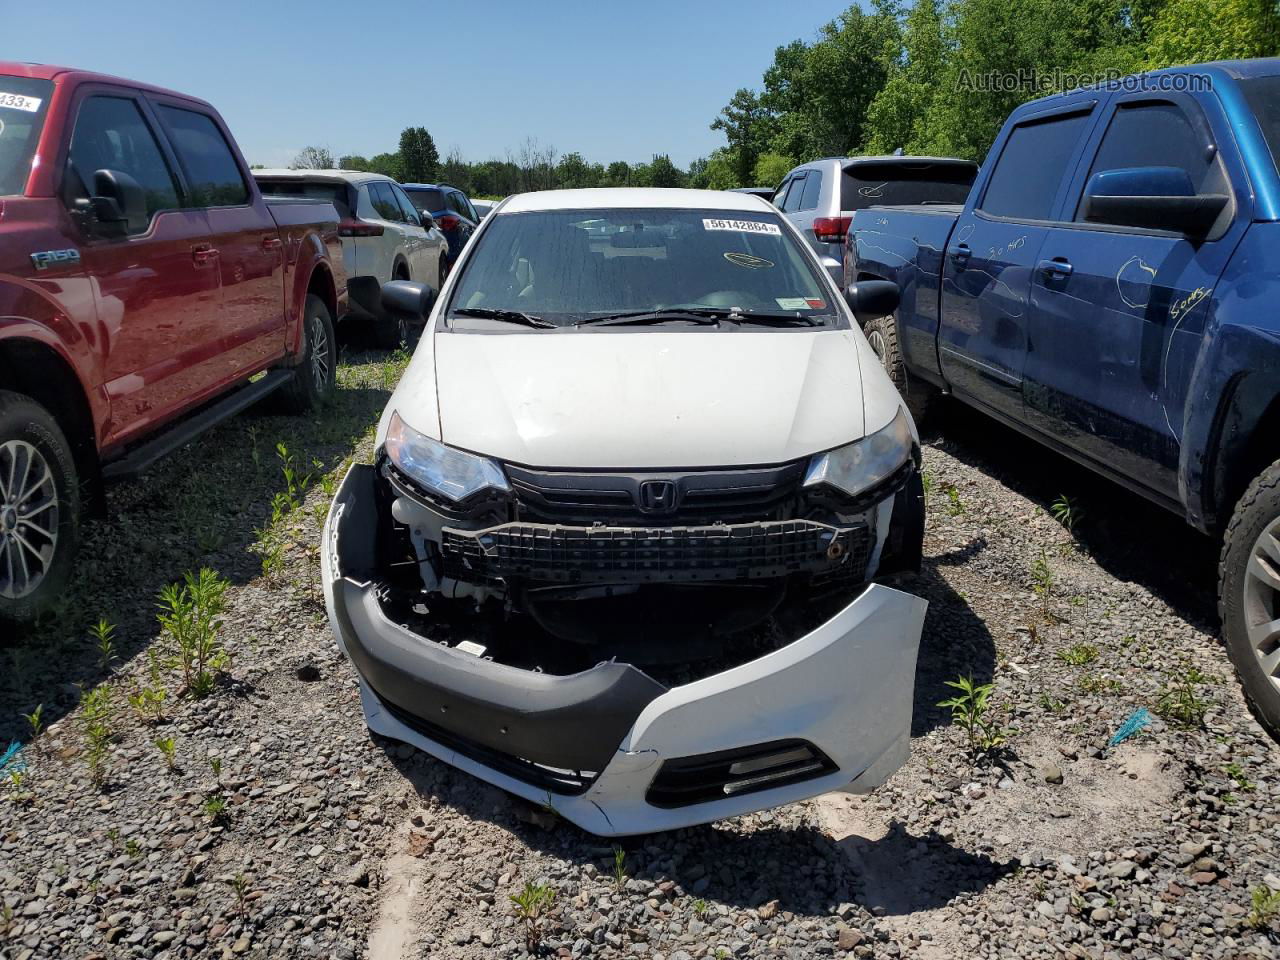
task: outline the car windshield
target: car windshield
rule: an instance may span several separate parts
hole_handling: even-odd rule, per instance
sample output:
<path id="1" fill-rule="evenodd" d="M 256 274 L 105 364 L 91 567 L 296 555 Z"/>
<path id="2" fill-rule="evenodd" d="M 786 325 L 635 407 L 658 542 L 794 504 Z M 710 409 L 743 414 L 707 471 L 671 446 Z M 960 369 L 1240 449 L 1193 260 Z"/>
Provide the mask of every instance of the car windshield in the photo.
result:
<path id="1" fill-rule="evenodd" d="M 1273 162 L 1280 174 L 1280 76 L 1264 76 L 1240 80 L 1240 86 L 1245 98 L 1255 115 L 1272 155 Z"/>
<path id="2" fill-rule="evenodd" d="M 855 211 L 878 205 L 937 203 L 964 204 L 977 171 L 977 165 L 963 164 L 907 163 L 900 161 L 886 164 L 858 163 L 845 168 L 841 187 L 841 210 Z"/>
<path id="3" fill-rule="evenodd" d="M 504 311 L 533 316 L 557 326 L 572 326 L 622 314 L 659 313 L 646 322 L 661 322 L 663 312 L 698 310 L 806 318 L 814 325 L 836 323 L 838 317 L 824 283 L 776 214 L 708 209 L 643 209 L 600 209 L 499 214 L 486 226 L 466 264 L 451 304 L 450 325 L 470 327 L 481 312 Z"/>
<path id="4" fill-rule="evenodd" d="M 430 213 L 436 211 L 446 209 L 442 191 L 434 188 L 416 188 L 406 187 L 405 190 L 416 209 L 420 212 Z"/>
<path id="5" fill-rule="evenodd" d="M 32 159 L 46 115 L 53 86 L 49 80 L 0 75 L 0 197 L 23 194 L 31 168 Z"/>

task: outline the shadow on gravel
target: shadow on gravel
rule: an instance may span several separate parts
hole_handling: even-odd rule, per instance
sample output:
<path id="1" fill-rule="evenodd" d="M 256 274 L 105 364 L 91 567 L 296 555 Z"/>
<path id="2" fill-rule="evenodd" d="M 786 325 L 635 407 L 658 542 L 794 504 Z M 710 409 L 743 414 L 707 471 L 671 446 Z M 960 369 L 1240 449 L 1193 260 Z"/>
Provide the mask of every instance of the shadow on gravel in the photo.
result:
<path id="1" fill-rule="evenodd" d="M 81 688 L 90 689 L 159 638 L 155 601 L 161 588 L 206 565 L 237 585 L 262 575 L 262 557 L 250 550 L 272 518 L 272 498 L 286 487 L 277 443 L 284 443 L 298 471 L 319 477 L 342 465 L 378 418 L 394 385 L 394 368 L 384 352 L 345 357 L 336 397 L 324 411 L 310 418 L 275 415 L 270 398 L 244 414 L 231 419 L 154 466 L 143 478 L 108 488 L 108 519 L 86 523 L 72 588 L 61 607 L 33 627 L 0 630 L 0 746 L 29 737 L 26 715 L 42 704 L 44 725 L 55 723 L 79 702 Z M 115 625 L 113 647 L 105 657 L 88 634 L 100 617 Z M 315 544 L 287 542 L 287 550 L 312 549 Z M 127 709 L 120 695 L 117 709 Z"/>
<path id="2" fill-rule="evenodd" d="M 1064 493 L 1083 508 L 1083 517 L 1074 531 L 1092 559 L 1116 579 L 1138 583 L 1162 599 L 1188 624 L 1211 633 L 1217 633 L 1216 594 L 1217 543 L 1194 530 L 1183 519 L 1015 431 L 955 402 L 938 404 L 927 441 L 962 462 L 974 467 L 1047 510 Z M 1152 562 L 1153 557 L 1164 558 L 1164 562 Z"/>
<path id="3" fill-rule="evenodd" d="M 736 820 L 641 836 L 607 838 L 595 836 L 554 815 L 416 751 L 405 757 L 399 743 L 374 736 L 374 740 L 418 794 L 425 807 L 432 799 L 453 806 L 468 819 L 485 821 L 508 831 L 530 850 L 578 865 L 579 880 L 586 880 L 588 864 L 607 880 L 614 875 L 615 849 L 624 850 L 624 883 L 631 894 L 663 896 L 674 895 L 660 885 L 673 881 L 689 896 L 737 909 L 758 908 L 776 899 L 778 909 L 816 916 L 828 916 L 843 903 L 855 902 L 897 913 L 942 906 L 956 896 L 980 891 L 1018 866 L 964 850 L 933 832 L 914 837 L 895 821 L 884 837 L 873 841 L 854 835 L 839 841 L 807 824 L 794 825 L 797 813 L 786 807 L 753 816 L 748 827 Z"/>

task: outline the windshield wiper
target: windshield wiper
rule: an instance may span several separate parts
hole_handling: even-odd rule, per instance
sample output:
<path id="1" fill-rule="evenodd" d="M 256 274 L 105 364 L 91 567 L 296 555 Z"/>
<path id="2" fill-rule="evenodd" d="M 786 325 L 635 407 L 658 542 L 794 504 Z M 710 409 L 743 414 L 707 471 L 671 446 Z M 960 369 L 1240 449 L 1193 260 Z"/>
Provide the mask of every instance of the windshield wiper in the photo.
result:
<path id="1" fill-rule="evenodd" d="M 459 308 L 452 311 L 452 316 L 470 317 L 495 320 L 519 324 L 535 328 L 555 328 L 557 325 L 540 317 L 517 311 L 491 308 Z"/>
<path id="2" fill-rule="evenodd" d="M 824 322 L 821 317 L 809 316 L 797 313 L 778 313 L 751 311 L 744 311 L 729 315 L 728 318 L 740 324 L 752 324 L 778 326 L 800 325 L 805 326 L 820 326 Z"/>
<path id="3" fill-rule="evenodd" d="M 667 310 L 645 310 L 589 317 L 576 321 L 575 326 L 645 325 L 669 322 L 688 322 L 703 325 L 717 325 L 720 318 L 730 316 L 730 312 L 721 310 L 683 309 L 669 309 Z"/>

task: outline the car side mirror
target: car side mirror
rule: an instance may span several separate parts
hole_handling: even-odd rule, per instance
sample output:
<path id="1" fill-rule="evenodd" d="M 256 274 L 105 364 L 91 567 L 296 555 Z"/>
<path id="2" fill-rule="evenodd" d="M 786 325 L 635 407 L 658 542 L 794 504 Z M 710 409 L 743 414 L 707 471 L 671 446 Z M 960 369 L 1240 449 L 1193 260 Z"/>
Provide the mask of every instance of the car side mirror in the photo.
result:
<path id="1" fill-rule="evenodd" d="M 1083 219 L 1088 222 L 1161 230 L 1175 230 L 1193 238 L 1206 237 L 1230 200 L 1225 194 L 1197 194 L 1186 171 L 1180 168 L 1153 166 L 1102 171 L 1091 177 L 1086 187 L 1082 210 Z"/>
<path id="2" fill-rule="evenodd" d="M 133 177 L 120 171 L 101 169 L 94 172 L 93 194 L 90 198 L 90 204 L 95 220 L 108 232 L 117 231 L 140 233 L 146 229 L 148 222 L 145 191 Z"/>
<path id="3" fill-rule="evenodd" d="M 895 282 L 880 280 L 863 280 L 850 285 L 845 291 L 844 296 L 847 304 L 860 324 L 864 325 L 873 320 L 892 314 L 898 307 L 900 300 L 900 289 Z"/>
<path id="4" fill-rule="evenodd" d="M 383 285 L 381 293 L 381 305 L 388 314 L 406 317 L 417 323 L 425 322 L 434 306 L 438 295 L 436 288 L 428 284 L 400 280 L 387 282 Z"/>

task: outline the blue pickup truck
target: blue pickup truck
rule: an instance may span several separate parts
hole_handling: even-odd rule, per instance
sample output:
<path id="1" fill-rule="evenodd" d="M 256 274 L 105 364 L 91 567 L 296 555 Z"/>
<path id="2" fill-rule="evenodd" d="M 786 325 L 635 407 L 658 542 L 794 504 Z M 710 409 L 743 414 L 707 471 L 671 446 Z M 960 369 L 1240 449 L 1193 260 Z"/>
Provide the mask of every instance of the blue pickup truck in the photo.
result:
<path id="1" fill-rule="evenodd" d="M 1210 64 L 1159 71 L 1026 103 L 1008 117 L 964 204 L 869 208 L 855 214 L 846 255 L 846 278 L 867 292 L 897 284 L 895 312 L 866 324 L 867 337 L 919 419 L 931 397 L 945 392 L 1182 515 L 1197 529 L 1222 538 L 1218 598 L 1226 646 L 1257 716 L 1275 734 L 1280 728 L 1280 58 Z"/>

